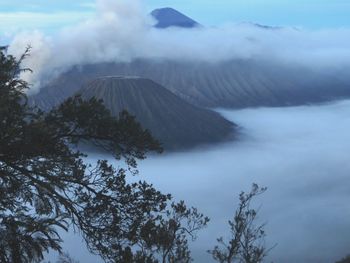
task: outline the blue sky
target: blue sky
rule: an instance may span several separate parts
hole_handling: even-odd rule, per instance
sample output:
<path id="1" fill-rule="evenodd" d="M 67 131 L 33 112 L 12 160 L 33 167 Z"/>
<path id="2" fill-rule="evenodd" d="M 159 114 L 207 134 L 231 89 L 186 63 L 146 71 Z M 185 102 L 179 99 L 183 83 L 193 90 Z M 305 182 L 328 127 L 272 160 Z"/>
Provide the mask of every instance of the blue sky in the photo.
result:
<path id="1" fill-rule="evenodd" d="M 168 6 L 173 7 L 184 13 L 205 25 L 218 25 L 233 22 L 254 22 L 267 25 L 284 26 L 293 26 L 316 29 L 319 28 L 350 27 L 350 0 L 198 0 L 194 1 L 188 0 L 143 0 L 144 5 L 147 10 L 151 10 L 154 8 Z M 3 34 L 26 29 L 32 29 L 37 28 L 41 30 L 50 32 L 58 30 L 60 27 L 75 23 L 93 14 L 94 0 L 0 0 L 0 30 Z"/>

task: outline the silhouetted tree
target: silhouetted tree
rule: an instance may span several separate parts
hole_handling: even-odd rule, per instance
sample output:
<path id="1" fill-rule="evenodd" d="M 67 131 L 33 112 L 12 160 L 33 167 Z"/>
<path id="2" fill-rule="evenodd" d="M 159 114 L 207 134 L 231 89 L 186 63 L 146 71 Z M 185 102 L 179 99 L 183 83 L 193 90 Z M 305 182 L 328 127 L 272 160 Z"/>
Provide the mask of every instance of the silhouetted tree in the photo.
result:
<path id="1" fill-rule="evenodd" d="M 171 202 L 171 196 L 163 194 L 144 181 L 132 182 L 126 178 L 129 173 L 136 175 L 137 160 L 144 159 L 147 151 L 161 151 L 160 144 L 126 112 L 120 113 L 119 118 L 113 118 L 101 102 L 94 99 L 87 101 L 78 96 L 69 99 L 56 108 L 47 112 L 28 106 L 25 92 L 29 85 L 18 77 L 22 70 L 20 66 L 28 51 L 18 60 L 6 53 L 6 49 L 2 48 L 0 55 L 0 262 L 10 263 L 36 262 L 43 259 L 44 252 L 50 249 L 61 252 L 61 239 L 57 231 L 61 229 L 68 231 L 70 226 L 82 235 L 90 251 L 99 255 L 107 262 L 190 262 L 187 237 L 195 237 L 196 232 L 207 224 L 208 220 L 195 209 L 186 207 L 182 201 L 178 204 Z M 87 155 L 79 150 L 78 144 L 88 142 L 112 153 L 116 160 L 123 161 L 118 169 L 106 160 L 99 160 L 93 164 L 86 160 Z"/>
<path id="2" fill-rule="evenodd" d="M 350 263 L 350 255 L 348 256 L 347 256 L 344 258 L 334 263 Z"/>
<path id="3" fill-rule="evenodd" d="M 257 210 L 251 208 L 251 202 L 254 197 L 265 192 L 267 188 L 260 188 L 257 184 L 253 184 L 251 191 L 248 193 L 242 192 L 239 197 L 240 202 L 232 220 L 229 221 L 230 233 L 231 236 L 227 242 L 222 236 L 218 240 L 219 245 L 215 246 L 213 250 L 208 251 L 213 257 L 217 261 L 221 263 L 232 263 L 236 262 L 243 263 L 261 263 L 266 256 L 269 249 L 266 248 L 264 241 L 265 233 L 264 228 L 265 224 L 256 226 L 255 221 L 257 217 Z"/>

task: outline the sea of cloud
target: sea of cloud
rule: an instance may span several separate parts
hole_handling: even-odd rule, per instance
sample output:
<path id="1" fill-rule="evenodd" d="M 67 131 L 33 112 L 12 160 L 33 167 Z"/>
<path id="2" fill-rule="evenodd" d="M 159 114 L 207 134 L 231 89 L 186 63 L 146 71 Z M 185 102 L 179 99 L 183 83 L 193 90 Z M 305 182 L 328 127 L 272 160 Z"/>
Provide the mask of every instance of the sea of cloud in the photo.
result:
<path id="1" fill-rule="evenodd" d="M 240 140 L 219 145 L 201 148 L 192 151 L 180 153 L 167 153 L 157 156 L 152 156 L 139 164 L 140 177 L 152 183 L 161 191 L 173 194 L 174 198 L 186 200 L 187 204 L 196 207 L 211 219 L 209 227 L 200 232 L 198 240 L 191 245 L 195 262 L 212 262 L 206 250 L 213 248 L 216 236 L 228 237 L 229 233 L 227 221 L 231 218 L 238 203 L 238 196 L 241 191 L 248 191 L 253 183 L 268 187 L 267 192 L 255 199 L 254 206 L 259 209 L 259 222 L 266 222 L 267 246 L 277 245 L 270 253 L 268 262 L 298 263 L 332 263 L 350 253 L 350 199 L 350 100 L 321 105 L 280 108 L 261 108 L 232 111 L 218 110 L 226 117 L 242 126 Z M 72 256 L 86 263 L 100 262 L 84 251 L 84 247 L 77 236 L 68 234 L 65 246 Z M 106 156 L 92 156 L 92 160 Z"/>

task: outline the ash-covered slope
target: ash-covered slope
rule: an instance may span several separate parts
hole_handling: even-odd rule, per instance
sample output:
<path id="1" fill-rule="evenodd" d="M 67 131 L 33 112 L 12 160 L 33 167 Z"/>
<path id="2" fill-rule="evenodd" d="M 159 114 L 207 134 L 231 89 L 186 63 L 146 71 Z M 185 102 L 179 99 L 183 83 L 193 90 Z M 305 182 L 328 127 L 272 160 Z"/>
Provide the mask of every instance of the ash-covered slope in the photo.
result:
<path id="1" fill-rule="evenodd" d="M 222 117 L 218 113 L 205 109 L 201 109 L 184 101 L 160 85 L 148 79 L 133 77 L 127 77 L 110 76 L 98 78 L 92 81 L 87 84 L 78 92 L 86 99 L 93 97 L 103 100 L 104 104 L 111 112 L 115 116 L 124 109 L 136 117 L 143 127 L 149 129 L 154 137 L 163 143 L 165 149 L 178 149 L 192 147 L 201 144 L 223 141 L 233 134 L 235 125 Z"/>
<path id="2" fill-rule="evenodd" d="M 155 26 L 157 28 L 180 27 L 187 28 L 192 28 L 200 26 L 200 24 L 195 21 L 187 16 L 172 8 L 159 8 L 161 9 L 156 9 L 151 12 L 151 16 L 152 16 L 156 19 L 157 23 Z"/>
<path id="3" fill-rule="evenodd" d="M 31 98 L 37 105 L 44 109 L 48 109 L 75 93 L 82 84 L 104 75 L 135 75 L 154 80 L 180 97 L 190 103 L 206 107 L 229 107 L 236 108 L 260 106 L 275 106 L 298 105 L 328 101 L 341 98 L 350 97 L 350 78 L 345 76 L 344 72 L 329 72 L 328 74 L 315 72 L 310 69 L 288 65 L 277 65 L 265 61 L 243 60 L 235 60 L 215 63 L 167 61 L 137 60 L 130 63 L 103 63 L 74 68 L 52 81 L 40 90 L 40 93 Z"/>

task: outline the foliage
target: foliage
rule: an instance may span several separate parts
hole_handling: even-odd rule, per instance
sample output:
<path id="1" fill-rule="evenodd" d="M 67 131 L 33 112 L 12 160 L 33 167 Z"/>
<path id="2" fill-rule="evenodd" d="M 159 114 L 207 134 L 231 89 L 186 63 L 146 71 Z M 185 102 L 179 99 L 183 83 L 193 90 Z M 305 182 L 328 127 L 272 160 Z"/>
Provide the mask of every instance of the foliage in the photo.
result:
<path id="1" fill-rule="evenodd" d="M 350 263 L 350 255 L 348 256 L 347 256 L 340 260 L 335 263 Z"/>
<path id="2" fill-rule="evenodd" d="M 254 197 L 265 192 L 267 188 L 261 188 L 257 185 L 253 184 L 251 191 L 248 193 L 241 192 L 239 199 L 240 202 L 238 208 L 235 212 L 233 219 L 229 221 L 230 231 L 231 238 L 226 242 L 222 236 L 218 240 L 219 245 L 215 246 L 213 250 L 208 251 L 213 257 L 217 261 L 221 263 L 231 263 L 235 262 L 244 263 L 261 263 L 266 256 L 269 249 L 266 248 L 264 242 L 265 233 L 264 228 L 265 224 L 256 226 L 255 223 L 257 216 L 257 211 L 251 208 L 251 202 Z"/>
<path id="3" fill-rule="evenodd" d="M 176 204 L 171 202 L 171 196 L 163 194 L 144 181 L 130 182 L 126 176 L 131 173 L 136 176 L 137 160 L 144 159 L 148 151 L 161 151 L 160 144 L 126 112 L 122 112 L 117 119 L 113 118 L 100 101 L 93 99 L 85 102 L 79 95 L 69 99 L 55 109 L 45 112 L 29 106 L 25 94 L 28 84 L 19 78 L 21 61 L 27 56 L 28 51 L 18 60 L 11 56 L 2 48 L 0 54 L 0 237 L 0 262 L 7 263 L 37 262 L 43 259 L 44 253 L 50 249 L 61 252 L 61 240 L 58 230 L 76 229 L 82 235 L 90 251 L 99 255 L 107 262 L 189 262 L 190 258 L 187 242 L 188 237 L 194 237 L 196 232 L 207 224 L 209 220 L 192 208 L 187 208 L 183 202 Z M 111 153 L 123 168 L 116 168 L 106 160 L 99 160 L 93 164 L 86 162 L 87 155 L 80 151 L 79 144 L 88 142 Z"/>

